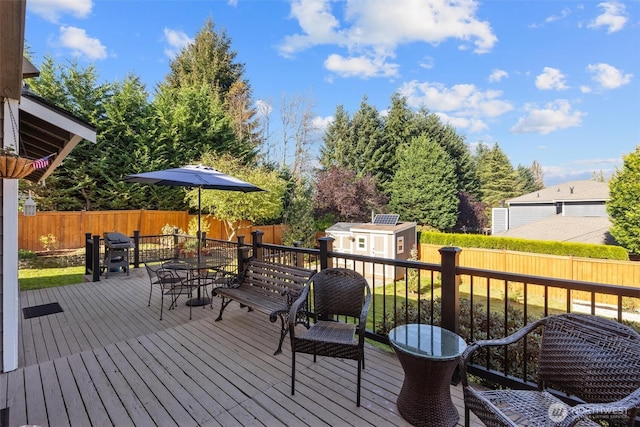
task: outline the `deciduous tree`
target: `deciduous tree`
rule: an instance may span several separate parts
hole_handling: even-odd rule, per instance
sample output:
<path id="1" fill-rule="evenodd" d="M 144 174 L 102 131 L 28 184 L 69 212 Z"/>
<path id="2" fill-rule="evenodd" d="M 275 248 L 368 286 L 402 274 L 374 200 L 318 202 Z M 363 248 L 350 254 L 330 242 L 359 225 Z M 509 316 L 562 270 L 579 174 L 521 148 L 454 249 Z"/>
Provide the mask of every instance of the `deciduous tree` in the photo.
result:
<path id="1" fill-rule="evenodd" d="M 247 165 L 228 154 L 218 155 L 207 153 L 203 157 L 201 163 L 203 164 L 257 186 L 266 191 L 245 193 L 240 192 L 216 190 L 201 190 L 201 203 L 202 211 L 216 217 L 218 219 L 225 222 L 228 240 L 234 239 L 242 220 L 246 220 L 254 222 L 264 222 L 282 216 L 282 201 L 287 185 L 286 181 L 280 177 L 277 171 L 259 167 L 254 164 Z M 187 193 L 187 200 L 191 208 L 198 209 L 198 192 L 195 188 Z"/>

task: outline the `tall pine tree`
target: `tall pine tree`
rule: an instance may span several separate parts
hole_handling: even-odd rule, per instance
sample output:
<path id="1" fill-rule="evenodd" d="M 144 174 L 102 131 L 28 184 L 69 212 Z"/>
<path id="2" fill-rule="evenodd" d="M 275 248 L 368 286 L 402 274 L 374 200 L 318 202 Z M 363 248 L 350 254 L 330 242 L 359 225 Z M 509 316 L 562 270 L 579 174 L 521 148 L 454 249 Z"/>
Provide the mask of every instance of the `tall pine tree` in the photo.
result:
<path id="1" fill-rule="evenodd" d="M 449 231 L 455 226 L 458 216 L 458 207 L 459 203 L 456 178 L 454 165 L 446 151 L 436 142 L 423 135 L 413 139 L 409 145 L 401 147 L 398 152 L 398 168 L 394 178 L 390 185 L 391 197 L 388 208 L 393 212 L 399 214 L 403 221 L 415 221 L 421 224 L 430 226 L 442 231 Z"/>

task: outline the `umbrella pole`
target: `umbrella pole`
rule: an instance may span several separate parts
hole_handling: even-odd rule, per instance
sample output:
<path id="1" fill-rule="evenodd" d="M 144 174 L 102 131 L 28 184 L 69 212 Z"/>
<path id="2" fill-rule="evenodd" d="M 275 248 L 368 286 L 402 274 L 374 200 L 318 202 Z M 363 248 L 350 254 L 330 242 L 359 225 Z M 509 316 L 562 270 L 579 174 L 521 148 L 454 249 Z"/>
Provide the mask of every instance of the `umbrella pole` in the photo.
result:
<path id="1" fill-rule="evenodd" d="M 198 187 L 198 222 L 197 243 L 197 258 L 199 264 L 201 260 L 201 187 Z"/>

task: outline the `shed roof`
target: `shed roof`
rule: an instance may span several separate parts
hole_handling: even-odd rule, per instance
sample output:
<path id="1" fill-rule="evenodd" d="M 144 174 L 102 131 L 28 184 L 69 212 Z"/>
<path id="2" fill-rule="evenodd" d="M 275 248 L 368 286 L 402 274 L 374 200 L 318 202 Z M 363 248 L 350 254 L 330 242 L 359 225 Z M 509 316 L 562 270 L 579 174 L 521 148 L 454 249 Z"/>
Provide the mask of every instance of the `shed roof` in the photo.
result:
<path id="1" fill-rule="evenodd" d="M 525 204 L 537 203 L 544 204 L 568 201 L 605 201 L 609 199 L 609 187 L 608 183 L 589 180 L 578 180 L 550 186 L 541 190 L 507 200 L 507 203 L 512 204 L 527 203 Z"/>

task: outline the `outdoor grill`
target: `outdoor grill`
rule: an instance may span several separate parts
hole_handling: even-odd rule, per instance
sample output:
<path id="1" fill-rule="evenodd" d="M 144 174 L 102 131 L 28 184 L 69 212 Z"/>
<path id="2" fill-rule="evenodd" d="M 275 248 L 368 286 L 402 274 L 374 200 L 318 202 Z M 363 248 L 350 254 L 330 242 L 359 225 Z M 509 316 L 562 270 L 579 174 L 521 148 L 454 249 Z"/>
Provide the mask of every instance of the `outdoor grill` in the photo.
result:
<path id="1" fill-rule="evenodd" d="M 129 276 L 129 253 L 130 249 L 136 247 L 128 236 L 118 232 L 108 232 L 104 234 L 105 255 L 104 256 L 103 267 L 105 270 L 105 276 L 107 279 L 110 271 L 117 271 L 118 268 L 123 268 Z"/>

